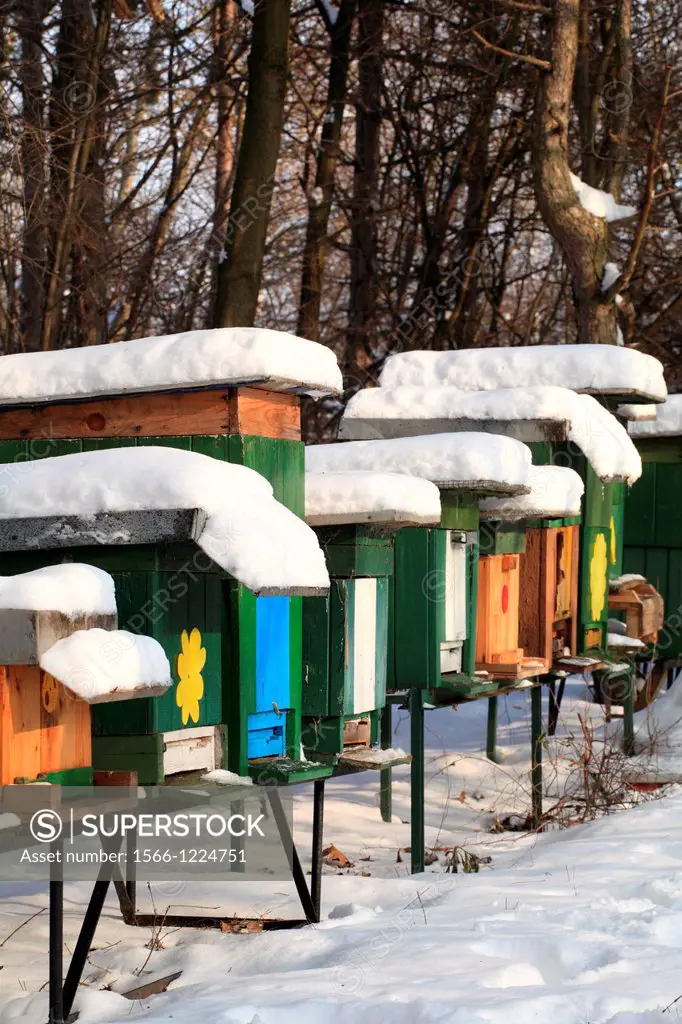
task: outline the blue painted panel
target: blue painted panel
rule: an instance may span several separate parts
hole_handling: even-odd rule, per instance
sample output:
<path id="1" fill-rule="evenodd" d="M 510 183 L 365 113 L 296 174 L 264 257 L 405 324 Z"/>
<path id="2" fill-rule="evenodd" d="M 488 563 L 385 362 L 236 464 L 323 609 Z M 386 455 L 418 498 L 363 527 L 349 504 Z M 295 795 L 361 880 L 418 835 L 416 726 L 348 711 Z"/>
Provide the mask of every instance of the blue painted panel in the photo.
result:
<path id="1" fill-rule="evenodd" d="M 261 597 L 256 599 L 256 712 L 271 712 L 277 708 L 283 711 L 291 706 L 290 695 L 291 690 L 290 627 L 290 600 L 287 596 Z"/>
<path id="2" fill-rule="evenodd" d="M 248 759 L 273 756 L 284 756 L 285 752 L 286 715 L 277 716 L 274 712 L 248 715 Z"/>

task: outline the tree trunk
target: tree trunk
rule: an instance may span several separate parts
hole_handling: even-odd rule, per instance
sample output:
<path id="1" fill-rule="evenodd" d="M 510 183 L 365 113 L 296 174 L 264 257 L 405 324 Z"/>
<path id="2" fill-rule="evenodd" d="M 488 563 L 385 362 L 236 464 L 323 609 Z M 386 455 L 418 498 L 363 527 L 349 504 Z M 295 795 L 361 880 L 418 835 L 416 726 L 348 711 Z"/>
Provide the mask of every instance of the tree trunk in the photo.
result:
<path id="1" fill-rule="evenodd" d="M 342 0 L 337 19 L 330 27 L 330 63 L 326 109 L 322 130 L 315 185 L 310 201 L 303 261 L 298 324 L 298 334 L 311 340 L 318 340 L 323 278 L 328 248 L 328 227 L 334 194 L 335 178 L 346 96 L 350 54 L 350 38 L 357 4 L 356 0 Z"/>
<path id="2" fill-rule="evenodd" d="M 21 316 L 20 343 L 23 350 L 34 351 L 40 348 L 44 298 L 43 283 L 46 249 L 45 195 L 46 189 L 45 83 L 42 62 L 42 44 L 44 9 L 44 0 L 25 0 L 19 7 L 18 30 L 21 41 L 21 59 L 19 72 L 22 97 L 22 135 L 21 152 L 24 218 L 21 281 Z"/>
<path id="3" fill-rule="evenodd" d="M 355 160 L 351 217 L 351 274 L 348 340 L 349 344 L 348 361 L 354 374 L 358 373 L 361 384 L 370 359 L 371 323 L 374 317 L 377 289 L 376 272 L 377 229 L 376 198 L 380 151 L 382 70 L 382 45 L 385 10 L 384 0 L 361 0 L 358 12 L 359 23 L 358 44 L 358 101 L 356 118 Z"/>
<path id="4" fill-rule="evenodd" d="M 578 341 L 584 343 L 615 344 L 617 339 L 616 307 L 613 298 L 605 302 L 601 294 L 601 284 L 609 249 L 608 226 L 606 221 L 585 211 L 578 201 L 570 176 L 568 157 L 568 137 L 571 99 L 573 92 L 578 44 L 580 0 L 557 0 L 550 31 L 552 71 L 541 74 L 532 135 L 532 149 L 535 189 L 540 211 L 551 233 L 561 247 L 571 275 L 578 327 Z"/>
<path id="5" fill-rule="evenodd" d="M 251 51 L 249 56 L 248 89 L 244 128 L 238 158 L 225 249 L 221 255 L 217 273 L 217 289 L 214 319 L 214 327 L 253 326 L 257 310 L 268 224 L 283 126 L 288 69 L 290 0 L 268 0 L 255 5 Z"/>

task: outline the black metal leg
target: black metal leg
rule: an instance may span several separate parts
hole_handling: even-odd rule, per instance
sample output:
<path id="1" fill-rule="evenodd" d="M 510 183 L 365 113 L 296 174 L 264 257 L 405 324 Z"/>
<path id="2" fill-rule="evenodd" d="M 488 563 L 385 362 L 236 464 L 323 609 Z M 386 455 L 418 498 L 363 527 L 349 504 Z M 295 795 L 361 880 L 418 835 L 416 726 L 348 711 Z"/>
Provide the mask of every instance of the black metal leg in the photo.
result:
<path id="1" fill-rule="evenodd" d="M 556 689 L 556 684 L 554 680 L 549 683 L 549 700 L 548 729 L 547 731 L 549 736 L 555 736 L 560 709 L 564 694 L 566 682 L 566 678 L 563 677 L 559 680 L 558 693 Z"/>
<path id="2" fill-rule="evenodd" d="M 411 747 L 411 868 L 412 874 L 424 872 L 425 867 L 425 812 L 424 808 L 425 796 L 424 771 L 424 705 L 423 692 L 419 690 L 410 690 L 408 703 L 410 715 Z"/>
<path id="3" fill-rule="evenodd" d="M 126 847 L 126 882 L 125 887 L 127 896 L 132 908 L 132 913 L 134 917 L 137 903 L 136 896 L 136 863 L 137 841 L 137 833 L 132 830 L 127 834 Z"/>
<path id="4" fill-rule="evenodd" d="M 324 807 L 325 779 L 314 781 L 313 832 L 312 864 L 311 881 L 312 898 L 315 911 L 315 919 L 318 923 L 321 918 L 321 894 L 322 872 L 323 829 Z"/>
<path id="5" fill-rule="evenodd" d="M 380 773 L 380 809 L 382 820 L 388 823 L 392 822 L 392 768 L 381 768 Z M 388 700 L 381 712 L 381 743 L 382 749 L 389 749 L 392 744 L 392 705 Z"/>
<path id="6" fill-rule="evenodd" d="M 293 878 L 302 907 L 306 917 L 311 923 L 317 923 L 316 910 L 311 894 L 308 888 L 303 870 L 284 809 L 277 789 L 272 788 L 267 790 L 275 821 L 280 835 L 284 844 Z"/>
<path id="7" fill-rule="evenodd" d="M 487 718 L 487 733 L 486 746 L 487 756 L 490 761 L 497 763 L 497 736 L 498 714 L 498 700 L 497 696 L 493 696 L 488 699 Z"/>
<path id="8" fill-rule="evenodd" d="M 541 823 L 543 810 L 543 797 L 542 788 L 543 784 L 542 767 L 542 690 L 541 686 L 535 686 L 531 692 L 531 722 L 532 766 L 531 773 L 532 795 L 532 823 L 534 828 L 539 828 Z"/>
<path id="9" fill-rule="evenodd" d="M 61 859 L 63 848 L 61 840 L 52 845 L 52 852 L 59 852 L 59 861 L 52 864 L 52 869 L 49 887 L 49 1024 L 64 1024 L 63 957 L 63 922 L 64 906 L 62 868 Z"/>
<path id="10" fill-rule="evenodd" d="M 109 877 L 105 879 L 98 879 L 94 886 L 63 987 L 63 1013 L 67 1019 L 70 1014 L 95 933 L 100 918 L 111 880 L 111 868 L 108 868 Z"/>

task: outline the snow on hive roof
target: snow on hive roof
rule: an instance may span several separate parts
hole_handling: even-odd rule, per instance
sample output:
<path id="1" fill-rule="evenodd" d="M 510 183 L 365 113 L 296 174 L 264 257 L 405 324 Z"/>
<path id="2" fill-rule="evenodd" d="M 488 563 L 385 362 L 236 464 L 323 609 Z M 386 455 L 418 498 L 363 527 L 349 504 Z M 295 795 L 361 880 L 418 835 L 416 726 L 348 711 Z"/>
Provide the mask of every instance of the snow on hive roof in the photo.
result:
<path id="1" fill-rule="evenodd" d="M 35 403 L 128 393 L 247 384 L 274 390 L 296 389 L 314 394 L 341 393 L 342 378 L 334 353 L 327 347 L 284 332 L 252 328 L 231 328 L 188 332 L 80 348 L 0 356 L 0 406 Z"/>
<path id="2" fill-rule="evenodd" d="M 208 515 L 197 543 L 218 565 L 256 593 L 298 593 L 328 589 L 329 582 L 324 558 L 314 533 L 303 521 L 274 499 L 271 485 L 257 473 L 242 466 L 226 463 L 202 454 L 171 448 L 151 446 L 103 450 L 44 459 L 28 463 L 0 465 L 0 519 L 93 514 L 111 511 L 193 508 L 203 509 Z"/>
<path id="3" fill-rule="evenodd" d="M 41 568 L 12 576 L 0 577 L 0 609 L 59 612 L 69 618 L 78 618 L 84 615 L 116 615 L 116 605 L 114 581 L 108 573 L 90 565 L 75 563 L 66 563 Z"/>
<path id="4" fill-rule="evenodd" d="M 40 656 L 40 667 L 59 681 L 74 695 L 90 704 L 148 696 L 156 696 L 166 691 L 171 685 L 171 671 L 167 656 L 158 641 L 150 637 L 135 634 L 122 630 L 108 630 L 95 628 L 77 631 L 57 642 Z"/>
<path id="5" fill-rule="evenodd" d="M 614 222 L 627 219 L 637 214 L 637 208 L 632 206 L 619 204 L 612 194 L 595 188 L 584 182 L 576 175 L 571 172 L 570 176 L 572 184 L 581 205 L 585 210 L 595 216 L 610 222 Z"/>
<path id="6" fill-rule="evenodd" d="M 540 346 L 502 347 L 441 352 L 413 351 L 390 356 L 385 365 L 380 380 L 382 387 L 415 386 L 453 386 L 465 391 L 487 391 L 505 388 L 552 385 L 590 394 L 621 397 L 626 402 L 634 397 L 657 402 L 665 401 L 667 392 L 661 363 L 653 357 L 633 349 L 599 345 Z"/>
<path id="7" fill-rule="evenodd" d="M 632 422 L 627 425 L 630 436 L 634 438 L 661 437 L 673 437 L 682 435 L 682 394 L 669 395 L 664 404 L 657 407 L 656 418 L 648 422 Z"/>
<path id="8" fill-rule="evenodd" d="M 358 392 L 349 402 L 341 423 L 341 437 L 391 437 L 448 431 L 479 430 L 507 434 L 527 442 L 550 440 L 569 440 L 583 452 L 601 481 L 635 481 L 641 474 L 641 459 L 625 428 L 591 396 L 579 394 L 565 388 L 549 387 L 508 388 L 496 391 L 468 392 L 452 387 L 381 387 Z"/>
<path id="9" fill-rule="evenodd" d="M 488 498 L 480 502 L 481 514 L 486 518 L 513 521 L 535 518 L 550 518 L 571 517 L 580 515 L 584 483 L 578 474 L 572 469 L 553 466 L 532 466 L 530 473 L 531 493 L 502 499 Z"/>
<path id="10" fill-rule="evenodd" d="M 628 421 L 636 421 L 640 422 L 653 421 L 656 419 L 659 406 L 654 404 L 635 404 L 625 403 L 617 406 L 616 413 L 617 416 Z"/>
<path id="11" fill-rule="evenodd" d="M 436 523 L 441 519 L 440 493 L 435 485 L 428 480 L 404 474 L 356 471 L 344 472 L 306 473 L 306 520 L 311 526 L 336 525 L 350 523 L 409 524 Z"/>
<path id="12" fill-rule="evenodd" d="M 342 472 L 360 470 L 383 473 L 401 473 L 429 479 L 442 490 L 459 489 L 488 494 L 505 494 L 526 493 L 530 488 L 528 482 L 531 460 L 530 449 L 511 438 L 471 432 L 467 433 L 446 433 L 381 440 L 370 440 L 310 446 L 306 447 L 306 471 L 313 473 Z"/>

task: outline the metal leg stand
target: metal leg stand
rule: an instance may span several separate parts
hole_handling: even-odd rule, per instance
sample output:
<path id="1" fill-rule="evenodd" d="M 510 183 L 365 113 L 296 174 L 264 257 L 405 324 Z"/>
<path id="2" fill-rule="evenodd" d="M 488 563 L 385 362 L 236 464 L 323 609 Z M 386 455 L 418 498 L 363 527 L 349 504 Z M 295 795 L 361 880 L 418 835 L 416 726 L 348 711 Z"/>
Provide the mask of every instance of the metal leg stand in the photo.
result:
<path id="1" fill-rule="evenodd" d="M 323 829 L 324 808 L 325 779 L 314 781 L 313 832 L 312 864 L 311 881 L 312 899 L 315 911 L 315 920 L 319 923 L 321 916 L 321 893 L 322 871 Z"/>
<path id="2" fill-rule="evenodd" d="M 425 800 L 424 779 L 424 708 L 423 691 L 415 689 L 410 691 L 409 700 L 411 743 L 411 873 L 420 873 L 424 871 L 425 849 L 425 839 L 424 835 L 425 823 L 424 804 Z"/>
<path id="3" fill-rule="evenodd" d="M 49 1024 L 64 1024 L 63 973 L 63 942 L 64 888 L 62 868 L 63 844 L 61 840 L 57 840 L 51 847 L 51 852 L 56 853 L 58 858 L 51 866 L 51 875 L 49 886 Z"/>
<path id="4" fill-rule="evenodd" d="M 532 764 L 531 773 L 532 795 L 532 824 L 535 829 L 539 828 L 542 820 L 543 808 L 542 742 L 543 738 L 542 721 L 542 688 L 538 685 L 531 690 L 531 726 Z"/>
<path id="5" fill-rule="evenodd" d="M 388 823 L 392 822 L 392 769 L 390 767 L 380 769 L 380 809 L 382 820 Z M 381 712 L 381 725 L 380 736 L 382 749 L 389 749 L 392 744 L 392 704 L 388 701 Z"/>
<path id="6" fill-rule="evenodd" d="M 561 677 L 558 682 L 558 693 L 556 689 L 556 683 L 554 679 L 549 683 L 549 703 L 548 726 L 547 732 L 549 736 L 555 736 L 560 709 L 564 694 L 566 683 L 566 677 Z"/>
<path id="7" fill-rule="evenodd" d="M 498 711 L 498 700 L 497 695 L 489 698 L 488 702 L 487 717 L 487 743 L 486 747 L 488 759 L 496 764 L 498 760 L 497 753 L 497 733 Z"/>
<path id="8" fill-rule="evenodd" d="M 98 925 L 109 888 L 111 877 L 111 866 L 107 868 L 108 877 L 98 879 L 94 886 L 88 906 L 63 987 L 63 1009 L 66 1019 L 69 1017 L 96 930 Z"/>
<path id="9" fill-rule="evenodd" d="M 305 876 L 293 838 L 292 832 L 283 807 L 279 793 L 275 787 L 267 790 L 268 796 L 278 830 L 284 844 L 293 878 L 304 913 L 309 922 L 314 923 L 318 922 L 317 914 L 313 898 L 308 888 Z"/>
<path id="10" fill-rule="evenodd" d="M 624 751 L 627 756 L 631 756 L 634 752 L 634 673 L 631 672 L 625 682 L 623 698 L 623 721 Z"/>

